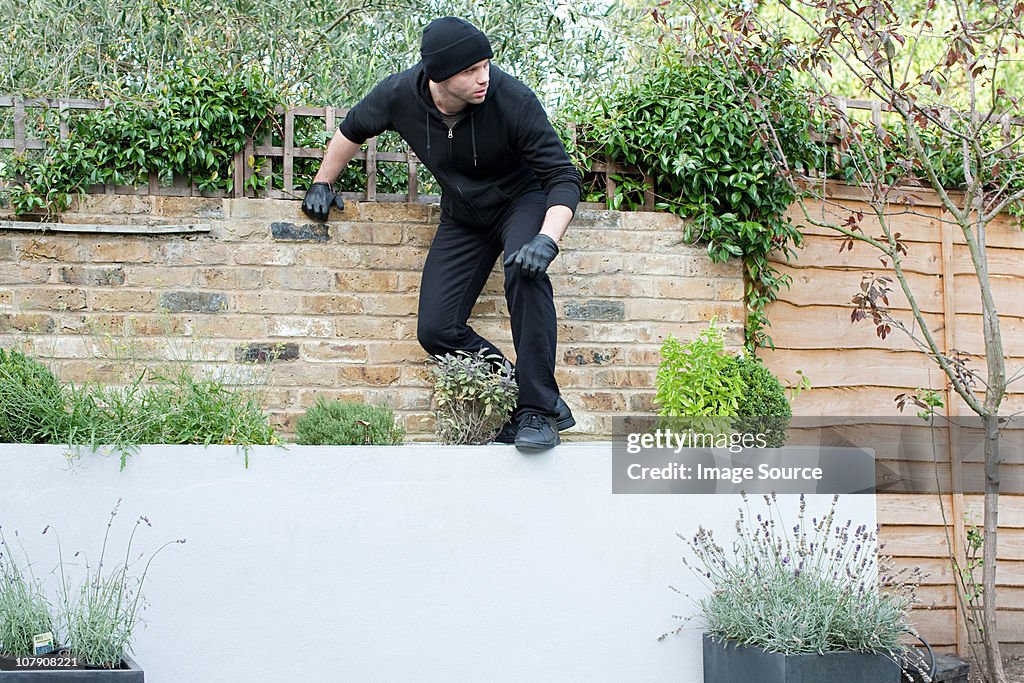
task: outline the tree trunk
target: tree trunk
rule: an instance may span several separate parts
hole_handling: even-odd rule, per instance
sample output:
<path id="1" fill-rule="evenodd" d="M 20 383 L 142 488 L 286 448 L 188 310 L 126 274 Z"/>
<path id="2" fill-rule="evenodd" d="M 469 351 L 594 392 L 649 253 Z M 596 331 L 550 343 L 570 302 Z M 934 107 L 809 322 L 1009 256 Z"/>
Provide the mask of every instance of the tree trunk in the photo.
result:
<path id="1" fill-rule="evenodd" d="M 988 673 L 994 683 L 1009 683 L 1002 665 L 997 624 L 996 568 L 998 521 L 998 503 L 1000 484 L 999 424 L 997 414 L 987 414 L 983 419 L 985 434 L 984 450 L 985 462 L 984 527 L 983 558 L 983 628 L 982 635 Z"/>

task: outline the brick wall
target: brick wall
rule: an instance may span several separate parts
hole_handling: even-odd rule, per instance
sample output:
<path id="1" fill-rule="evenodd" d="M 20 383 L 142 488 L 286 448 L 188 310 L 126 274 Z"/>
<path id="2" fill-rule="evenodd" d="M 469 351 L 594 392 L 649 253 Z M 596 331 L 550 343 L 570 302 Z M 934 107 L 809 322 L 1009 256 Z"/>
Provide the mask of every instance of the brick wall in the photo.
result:
<path id="1" fill-rule="evenodd" d="M 22 346 L 47 361 L 67 381 L 116 378 L 110 345 L 132 343 L 135 355 L 154 361 L 188 352 L 206 370 L 233 377 L 265 376 L 268 409 L 287 434 L 297 416 L 319 396 L 390 404 L 401 417 L 412 438 L 431 433 L 429 364 L 415 337 L 420 270 L 437 221 L 437 206 L 354 202 L 325 226 L 309 223 L 296 201 L 91 195 L 62 217 L 63 228 L 90 225 L 89 232 L 21 230 L 22 224 L 0 223 L 0 276 L 0 347 Z M 684 245 L 677 218 L 665 214 L 617 212 L 580 208 L 551 270 L 559 316 L 558 381 L 579 422 L 574 434 L 608 437 L 613 414 L 650 412 L 659 343 L 667 333 L 690 338 L 716 315 L 733 348 L 742 344 L 743 284 L 740 264 L 712 264 L 702 249 Z M 513 356 L 500 270 L 495 268 L 470 323 Z M 168 224 L 197 225 L 208 231 L 189 234 L 113 234 L 102 231 Z"/>

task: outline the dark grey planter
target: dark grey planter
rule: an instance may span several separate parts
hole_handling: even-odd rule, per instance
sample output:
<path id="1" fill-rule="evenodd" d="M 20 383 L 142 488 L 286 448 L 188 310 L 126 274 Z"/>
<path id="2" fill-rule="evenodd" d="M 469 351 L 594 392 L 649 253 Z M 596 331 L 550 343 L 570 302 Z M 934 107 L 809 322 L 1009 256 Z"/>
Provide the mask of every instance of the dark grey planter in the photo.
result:
<path id="1" fill-rule="evenodd" d="M 705 632 L 703 642 L 704 683 L 820 683 L 834 681 L 844 683 L 901 683 L 901 670 L 898 664 L 885 655 L 853 652 L 833 652 L 822 655 L 814 654 L 788 655 L 770 652 L 755 647 L 739 646 L 729 641 L 721 642 Z"/>
<path id="2" fill-rule="evenodd" d="M 4 659 L 4 666 L 0 667 L 0 679 L 5 683 L 144 683 L 144 672 L 134 660 L 125 655 L 122 661 L 122 669 L 89 669 L 82 667 L 57 667 L 42 669 L 28 669 L 13 667 L 13 662 Z"/>

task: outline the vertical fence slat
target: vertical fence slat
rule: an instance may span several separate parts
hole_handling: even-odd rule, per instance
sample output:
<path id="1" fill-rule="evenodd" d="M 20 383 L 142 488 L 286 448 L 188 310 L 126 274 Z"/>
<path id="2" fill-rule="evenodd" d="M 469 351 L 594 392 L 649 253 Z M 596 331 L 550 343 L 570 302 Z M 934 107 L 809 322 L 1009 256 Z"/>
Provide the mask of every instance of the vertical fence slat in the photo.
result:
<path id="1" fill-rule="evenodd" d="M 367 177 L 366 196 L 366 201 L 372 202 L 376 201 L 377 187 L 377 160 L 376 156 L 377 148 L 377 138 L 373 137 L 368 142 L 366 156 L 366 173 Z"/>
<path id="2" fill-rule="evenodd" d="M 58 102 L 58 110 L 59 136 L 60 140 L 67 140 L 69 135 L 68 110 L 67 102 L 61 98 Z"/>
<path id="3" fill-rule="evenodd" d="M 610 158 L 605 157 L 605 166 L 604 175 L 606 191 L 606 206 L 610 207 L 616 191 L 616 181 L 611 177 L 613 172 L 613 165 Z"/>
<path id="4" fill-rule="evenodd" d="M 326 138 L 325 143 L 329 143 L 334 134 L 336 115 L 336 109 L 333 107 L 325 107 L 325 126 Z"/>
<path id="5" fill-rule="evenodd" d="M 245 174 L 245 157 L 249 146 L 248 139 L 245 146 L 234 155 L 232 162 L 232 170 L 233 178 L 231 194 L 233 198 L 240 198 L 244 196 Z"/>
<path id="6" fill-rule="evenodd" d="M 954 558 L 960 567 L 966 567 L 964 506 L 962 464 L 962 450 L 960 446 L 960 432 L 957 420 L 958 410 L 955 394 L 951 386 L 945 388 L 945 402 L 948 421 L 948 454 L 950 458 L 952 538 Z M 940 241 L 943 313 L 943 341 L 945 353 L 950 353 L 958 345 L 956 322 L 958 317 L 955 306 L 954 251 L 953 225 L 943 220 L 939 226 L 941 233 Z M 969 641 L 961 600 L 956 599 L 954 603 L 956 616 L 956 633 L 957 651 L 961 654 L 968 653 Z M 939 209 L 939 219 L 945 218 L 943 209 Z M 953 582 L 955 591 L 959 590 L 954 575 Z"/>
<path id="7" fill-rule="evenodd" d="M 848 133 L 849 129 L 848 120 L 849 122 L 849 110 L 847 104 L 847 99 L 843 98 L 839 98 L 836 100 L 837 104 L 837 108 L 841 116 L 839 128 L 839 132 L 843 137 Z"/>
<path id="8" fill-rule="evenodd" d="M 247 136 L 244 149 L 243 168 L 243 177 L 245 182 L 241 196 L 251 196 L 255 197 L 255 191 L 247 191 L 244 186 L 255 176 L 255 144 L 254 140 L 251 136 Z"/>
<path id="9" fill-rule="evenodd" d="M 407 150 L 406 154 L 408 167 L 408 202 L 413 203 L 418 200 L 418 168 L 417 157 L 411 150 Z"/>
<path id="10" fill-rule="evenodd" d="M 326 151 L 334 134 L 336 118 L 336 108 L 329 106 L 325 108 L 325 138 L 324 153 L 326 159 Z M 340 188 L 336 188 L 340 193 Z"/>
<path id="11" fill-rule="evenodd" d="M 15 96 L 13 104 L 14 114 L 14 153 L 19 154 L 24 152 L 26 148 L 25 129 L 26 112 L 23 96 Z"/>
<path id="12" fill-rule="evenodd" d="M 273 167 L 274 157 L 268 153 L 264 158 L 265 162 L 260 170 L 260 174 L 267 179 L 265 188 L 262 192 L 257 194 L 257 196 L 270 197 L 272 192 L 274 191 L 272 175 L 273 175 Z M 273 139 L 272 127 L 264 136 L 263 145 L 268 147 L 272 145 Z"/>
<path id="13" fill-rule="evenodd" d="M 294 141 L 294 115 L 291 110 L 285 111 L 283 150 L 283 190 L 286 195 L 291 196 L 294 190 L 293 183 Z"/>

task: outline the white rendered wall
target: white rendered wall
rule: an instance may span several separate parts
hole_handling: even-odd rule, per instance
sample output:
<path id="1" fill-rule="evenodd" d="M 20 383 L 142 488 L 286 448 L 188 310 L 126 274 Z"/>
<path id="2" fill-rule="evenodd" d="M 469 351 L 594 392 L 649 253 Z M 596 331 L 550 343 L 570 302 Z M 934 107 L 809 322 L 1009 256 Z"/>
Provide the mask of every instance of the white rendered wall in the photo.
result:
<path id="1" fill-rule="evenodd" d="M 141 552 L 182 536 L 188 543 L 169 547 L 154 561 L 144 591 L 150 604 L 134 650 L 149 683 L 321 681 L 702 681 L 699 624 L 660 643 L 656 637 L 680 624 L 671 615 L 692 613 L 692 605 L 668 585 L 700 595 L 700 584 L 680 561 L 687 549 L 675 532 L 690 535 L 702 524 L 727 540 L 734 532 L 738 495 L 611 495 L 611 443 L 568 443 L 544 454 L 523 456 L 510 446 L 296 447 L 251 449 L 248 470 L 233 447 L 143 447 L 119 473 L 117 458 L 87 453 L 70 465 L 63 447 L 0 445 L 0 524 L 10 542 L 14 529 L 44 578 L 56 564 L 56 538 L 39 533 L 49 524 L 59 533 L 65 556 L 82 549 L 95 563 L 111 508 L 123 498 L 110 543 L 119 553 L 137 517 L 147 515 L 153 527 L 140 529 L 134 545 Z M 875 527 L 875 496 L 848 496 L 840 501 L 841 516 Z M 831 496 L 809 497 L 809 515 L 827 508 Z"/>

